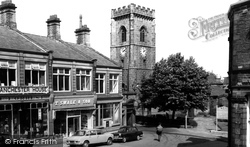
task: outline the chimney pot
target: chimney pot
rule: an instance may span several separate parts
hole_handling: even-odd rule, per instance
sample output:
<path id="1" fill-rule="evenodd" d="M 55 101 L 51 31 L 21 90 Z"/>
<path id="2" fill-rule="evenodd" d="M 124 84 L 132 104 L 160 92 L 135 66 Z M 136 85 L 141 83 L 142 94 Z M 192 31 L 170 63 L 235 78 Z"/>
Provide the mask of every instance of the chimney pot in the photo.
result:
<path id="1" fill-rule="evenodd" d="M 76 38 L 77 42 L 76 40 L 77 44 L 82 44 L 88 46 L 90 46 L 90 30 L 85 23 L 85 25 L 82 25 L 82 15 L 80 15 L 80 21 L 79 28 L 75 30 Z"/>
<path id="2" fill-rule="evenodd" d="M 56 16 L 58 15 L 51 15 L 49 19 L 48 18 L 46 22 L 47 24 L 47 28 L 48 32 L 47 36 L 50 38 L 57 39 L 61 39 L 60 30 L 60 24 L 61 20 Z"/>
<path id="3" fill-rule="evenodd" d="M 16 16 L 15 11 L 16 7 L 15 4 L 13 4 L 11 0 L 5 0 L 4 2 L 3 0 L 0 6 L 0 24 L 8 27 L 12 29 L 16 29 L 17 28 L 16 21 Z"/>

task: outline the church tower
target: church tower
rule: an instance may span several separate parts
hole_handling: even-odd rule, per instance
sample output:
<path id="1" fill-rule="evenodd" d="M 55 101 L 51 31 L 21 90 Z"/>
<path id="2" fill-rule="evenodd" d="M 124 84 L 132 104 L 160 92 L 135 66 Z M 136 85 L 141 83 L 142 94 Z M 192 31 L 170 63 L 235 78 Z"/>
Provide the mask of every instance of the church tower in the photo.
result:
<path id="1" fill-rule="evenodd" d="M 139 6 L 133 4 L 116 9 L 112 9 L 111 14 L 111 32 L 110 36 L 111 40 L 110 53 L 112 61 L 113 60 L 120 64 L 123 68 L 123 94 L 127 95 L 131 98 L 136 95 L 135 89 L 140 83 L 143 77 L 149 76 L 152 72 L 155 61 L 155 10 Z"/>

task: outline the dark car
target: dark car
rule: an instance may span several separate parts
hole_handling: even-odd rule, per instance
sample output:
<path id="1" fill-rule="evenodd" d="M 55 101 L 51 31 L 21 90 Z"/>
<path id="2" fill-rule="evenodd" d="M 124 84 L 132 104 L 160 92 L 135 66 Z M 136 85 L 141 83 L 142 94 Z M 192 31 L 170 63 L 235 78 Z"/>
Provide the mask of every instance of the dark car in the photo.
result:
<path id="1" fill-rule="evenodd" d="M 112 140 L 117 141 L 121 141 L 125 143 L 126 141 L 131 140 L 140 140 L 142 138 L 143 134 L 144 133 L 136 128 L 138 127 L 128 126 L 123 126 L 125 127 L 121 127 L 118 131 L 119 132 L 113 133 L 114 135 L 114 139 Z"/>

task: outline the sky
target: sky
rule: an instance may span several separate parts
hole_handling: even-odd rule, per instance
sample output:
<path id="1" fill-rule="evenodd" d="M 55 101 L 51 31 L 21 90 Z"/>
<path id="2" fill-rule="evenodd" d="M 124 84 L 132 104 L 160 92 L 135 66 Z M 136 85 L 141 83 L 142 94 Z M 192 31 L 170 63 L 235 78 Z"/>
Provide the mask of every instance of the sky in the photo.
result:
<path id="1" fill-rule="evenodd" d="M 16 13 L 17 29 L 25 33 L 29 33 L 43 36 L 47 36 L 47 27 L 46 20 L 52 15 L 56 14 L 61 21 L 60 26 L 61 39 L 68 42 L 76 43 L 76 39 L 74 31 L 79 27 L 79 15 L 82 14 L 82 23 L 87 25 L 91 31 L 90 34 L 90 46 L 110 58 L 110 39 L 111 9 L 116 9 L 119 7 L 127 6 L 132 3 L 146 7 L 155 10 L 156 38 L 156 62 L 160 61 L 163 58 L 167 58 L 172 54 L 181 53 L 186 58 L 193 57 L 199 66 L 203 67 L 206 71 L 215 73 L 219 77 L 227 77 L 229 57 L 229 50 L 228 33 L 213 40 L 209 41 L 205 41 L 204 37 L 196 40 L 192 40 L 188 37 L 188 33 L 191 29 L 189 25 L 189 20 L 200 17 L 207 19 L 222 14 L 227 14 L 230 5 L 238 1 L 239 0 L 188 0 L 190 1 L 182 0 L 169 1 L 163 0 L 69 0 L 11 0 L 16 6 Z"/>

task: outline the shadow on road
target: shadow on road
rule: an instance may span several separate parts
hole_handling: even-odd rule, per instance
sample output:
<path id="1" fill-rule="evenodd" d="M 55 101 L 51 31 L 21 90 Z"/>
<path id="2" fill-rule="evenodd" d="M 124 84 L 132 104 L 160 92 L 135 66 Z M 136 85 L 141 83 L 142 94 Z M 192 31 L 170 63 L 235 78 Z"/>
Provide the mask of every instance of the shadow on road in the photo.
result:
<path id="1" fill-rule="evenodd" d="M 188 138 L 186 141 L 188 142 L 178 144 L 178 146 L 176 147 L 186 147 L 192 145 L 202 144 L 206 142 L 214 141 L 216 140 L 212 140 L 200 138 L 189 137 L 191 138 Z"/>

